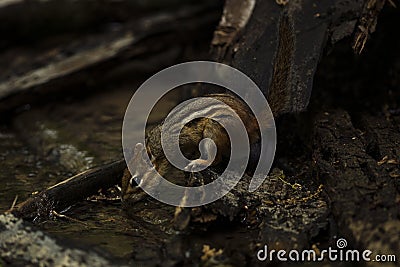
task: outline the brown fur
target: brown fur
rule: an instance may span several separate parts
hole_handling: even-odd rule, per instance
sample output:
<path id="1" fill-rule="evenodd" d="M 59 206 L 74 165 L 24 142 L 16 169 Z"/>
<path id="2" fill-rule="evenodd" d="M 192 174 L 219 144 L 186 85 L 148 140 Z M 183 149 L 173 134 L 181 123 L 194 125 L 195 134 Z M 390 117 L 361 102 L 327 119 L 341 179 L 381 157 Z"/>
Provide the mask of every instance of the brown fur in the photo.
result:
<path id="1" fill-rule="evenodd" d="M 194 159 L 199 157 L 198 145 L 201 140 L 208 137 L 214 141 L 218 149 L 213 165 L 219 165 L 223 160 L 225 155 L 229 155 L 230 149 L 230 141 L 227 133 L 223 127 L 220 124 L 213 120 L 208 118 L 201 118 L 193 121 L 184 126 L 180 134 L 180 146 L 183 153 L 186 157 Z M 250 144 L 253 144 L 259 140 L 259 127 L 256 119 L 246 104 L 237 97 L 230 94 L 211 94 L 206 97 L 211 97 L 223 102 L 228 105 L 238 114 L 245 126 L 248 132 Z M 146 145 L 148 153 L 154 158 L 153 163 L 157 170 L 162 176 L 168 172 L 170 165 L 164 155 L 161 144 L 161 132 L 162 124 L 157 126 L 147 134 Z"/>

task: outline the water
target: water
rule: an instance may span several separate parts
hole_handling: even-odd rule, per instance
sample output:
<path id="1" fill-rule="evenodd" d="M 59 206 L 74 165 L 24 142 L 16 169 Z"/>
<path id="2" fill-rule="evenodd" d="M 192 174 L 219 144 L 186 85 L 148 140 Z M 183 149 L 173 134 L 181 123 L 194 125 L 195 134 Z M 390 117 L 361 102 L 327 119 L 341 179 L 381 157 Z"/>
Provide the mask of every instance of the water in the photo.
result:
<path id="1" fill-rule="evenodd" d="M 9 125 L 0 125 L 0 155 L 1 165 L 0 180 L 3 184 L 0 188 L 0 212 L 4 212 L 10 208 L 16 196 L 18 196 L 18 203 L 28 198 L 32 192 L 42 190 L 86 169 L 122 158 L 121 137 L 121 130 L 123 117 L 127 104 L 137 85 L 130 87 L 123 87 L 108 91 L 96 93 L 84 99 L 74 98 L 65 100 L 29 110 L 15 117 Z M 106 250 L 116 257 L 129 257 L 137 245 L 153 244 L 169 235 L 167 225 L 173 212 L 170 207 L 160 208 L 155 208 L 148 204 L 138 209 L 136 218 L 132 219 L 122 209 L 120 201 L 102 201 L 98 202 L 82 201 L 69 209 L 64 214 L 73 219 L 59 218 L 39 224 L 38 227 L 52 234 L 96 246 Z M 163 114 L 173 107 L 174 102 L 171 98 L 160 104 L 161 111 L 153 113 L 149 121 L 153 123 L 162 119 Z"/>

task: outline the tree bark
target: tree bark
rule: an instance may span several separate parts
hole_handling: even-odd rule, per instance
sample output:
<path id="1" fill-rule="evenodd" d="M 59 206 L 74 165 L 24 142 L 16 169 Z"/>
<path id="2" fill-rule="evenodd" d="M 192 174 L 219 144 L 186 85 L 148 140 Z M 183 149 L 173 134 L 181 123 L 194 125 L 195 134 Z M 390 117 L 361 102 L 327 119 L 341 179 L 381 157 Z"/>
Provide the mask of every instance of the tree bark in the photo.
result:
<path id="1" fill-rule="evenodd" d="M 126 167 L 125 159 L 114 162 L 97 168 L 91 169 L 76 175 L 44 190 L 21 203 L 11 210 L 14 215 L 20 218 L 28 219 L 32 219 L 35 221 L 39 221 L 53 216 L 52 211 L 57 211 L 59 212 L 82 200 L 95 194 L 101 189 L 107 189 L 119 183 L 120 183 L 123 173 Z"/>

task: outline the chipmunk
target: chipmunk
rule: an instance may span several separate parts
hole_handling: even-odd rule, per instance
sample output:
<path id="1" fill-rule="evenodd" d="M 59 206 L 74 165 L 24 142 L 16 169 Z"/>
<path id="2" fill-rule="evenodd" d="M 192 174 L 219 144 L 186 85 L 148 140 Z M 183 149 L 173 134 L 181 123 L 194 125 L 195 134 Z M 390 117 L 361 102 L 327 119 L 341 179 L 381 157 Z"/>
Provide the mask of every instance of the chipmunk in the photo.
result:
<path id="1" fill-rule="evenodd" d="M 197 167 L 208 166 L 216 166 L 224 164 L 224 160 L 230 156 L 230 139 L 225 129 L 213 119 L 219 116 L 226 116 L 229 121 L 231 115 L 228 115 L 224 106 L 213 102 L 207 110 L 207 117 L 196 118 L 185 125 L 180 132 L 179 137 L 179 145 L 184 156 L 188 158 L 195 158 L 186 166 L 185 171 L 194 171 Z M 126 169 L 122 183 L 122 197 L 123 201 L 138 201 L 146 194 L 136 185 L 156 186 L 151 184 L 151 177 L 156 170 L 162 177 L 167 177 L 173 168 L 165 156 L 161 143 L 161 131 L 164 123 L 161 123 L 148 132 L 146 136 L 146 147 L 140 143 L 136 145 L 133 158 L 131 164 L 135 167 L 135 172 L 132 176 Z M 224 103 L 233 109 L 240 118 L 244 125 L 248 133 L 251 150 L 250 162 L 254 161 L 251 157 L 258 161 L 257 151 L 257 145 L 260 139 L 260 131 L 258 123 L 254 115 L 246 104 L 239 98 L 230 94 L 211 94 L 204 96 L 213 98 Z M 200 154 L 198 150 L 200 141 L 207 137 L 215 142 L 217 149 L 215 159 L 208 155 L 213 154 L 212 148 L 207 141 L 203 143 L 207 155 L 203 158 L 198 158 Z M 178 117 L 177 120 L 185 118 L 191 114 L 181 114 L 179 108 L 176 112 Z M 151 163 L 144 159 L 144 153 L 148 153 Z"/>

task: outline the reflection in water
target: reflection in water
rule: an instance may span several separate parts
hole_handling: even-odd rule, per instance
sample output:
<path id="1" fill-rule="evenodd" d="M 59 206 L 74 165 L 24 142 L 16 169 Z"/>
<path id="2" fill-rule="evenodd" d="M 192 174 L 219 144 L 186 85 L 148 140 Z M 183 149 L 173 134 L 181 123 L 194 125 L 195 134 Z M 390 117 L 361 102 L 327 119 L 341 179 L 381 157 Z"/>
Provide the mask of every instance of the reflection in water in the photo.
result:
<path id="1" fill-rule="evenodd" d="M 16 195 L 18 195 L 18 202 L 25 200 L 32 193 L 53 185 L 82 170 L 122 158 L 121 139 L 122 118 L 129 100 L 134 92 L 128 88 L 121 88 L 113 91 L 94 94 L 90 98 L 67 103 L 53 103 L 43 107 L 29 110 L 14 118 L 11 125 L 0 125 L 0 159 L 1 163 L 0 180 L 3 184 L 0 188 L 0 213 L 9 209 Z M 138 245 L 151 247 L 167 236 L 170 229 L 167 225 L 169 221 L 168 216 L 174 213 L 169 207 L 160 208 L 147 203 L 135 208 L 136 212 L 134 219 L 123 212 L 120 202 L 94 202 L 84 201 L 67 210 L 66 215 L 78 221 L 72 221 L 59 218 L 37 225 L 42 229 L 61 237 L 65 237 L 98 246 L 107 250 L 117 257 L 127 257 L 131 255 L 132 249 Z M 176 95 L 172 94 L 158 105 L 157 111 L 153 112 L 149 122 L 154 123 L 161 120 L 164 116 L 175 104 Z"/>

